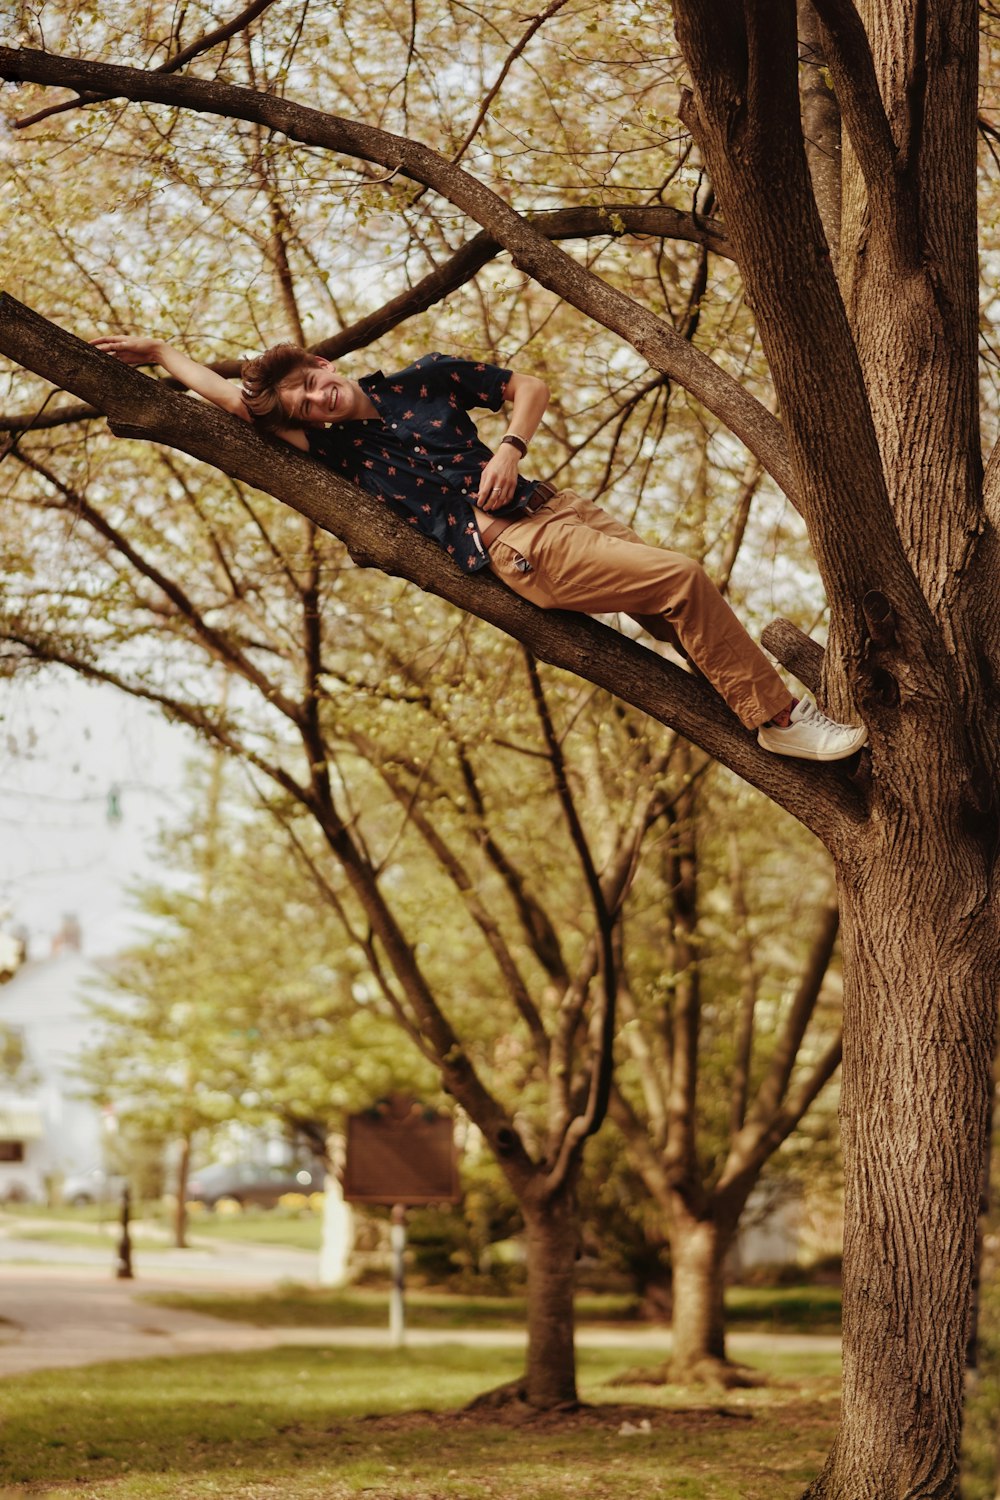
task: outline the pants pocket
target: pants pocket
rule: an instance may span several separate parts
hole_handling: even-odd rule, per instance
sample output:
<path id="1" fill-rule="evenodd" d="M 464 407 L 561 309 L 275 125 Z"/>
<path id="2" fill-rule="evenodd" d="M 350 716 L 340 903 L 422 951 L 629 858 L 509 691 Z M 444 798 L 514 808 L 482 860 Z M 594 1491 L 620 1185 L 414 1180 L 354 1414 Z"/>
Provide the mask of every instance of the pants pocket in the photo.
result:
<path id="1" fill-rule="evenodd" d="M 502 581 L 516 593 L 543 608 L 553 608 L 552 596 L 540 579 L 530 559 L 513 547 L 504 543 L 501 538 L 489 549 L 490 567 Z"/>

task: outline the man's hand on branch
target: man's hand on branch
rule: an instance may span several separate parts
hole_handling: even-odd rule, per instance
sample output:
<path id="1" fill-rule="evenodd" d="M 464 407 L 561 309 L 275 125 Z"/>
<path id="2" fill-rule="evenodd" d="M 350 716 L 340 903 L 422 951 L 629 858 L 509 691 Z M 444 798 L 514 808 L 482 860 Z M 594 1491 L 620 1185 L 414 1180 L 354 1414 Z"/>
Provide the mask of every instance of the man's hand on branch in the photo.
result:
<path id="1" fill-rule="evenodd" d="M 140 335 L 108 335 L 91 340 L 92 346 L 116 357 L 128 365 L 138 365 L 146 363 L 158 363 L 164 347 L 162 340 Z"/>

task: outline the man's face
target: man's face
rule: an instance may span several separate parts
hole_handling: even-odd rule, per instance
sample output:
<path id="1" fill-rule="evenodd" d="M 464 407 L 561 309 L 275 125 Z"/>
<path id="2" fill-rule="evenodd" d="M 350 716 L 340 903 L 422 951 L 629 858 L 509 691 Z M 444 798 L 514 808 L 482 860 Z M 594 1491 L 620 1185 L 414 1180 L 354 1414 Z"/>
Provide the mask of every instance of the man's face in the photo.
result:
<path id="1" fill-rule="evenodd" d="M 358 415 L 359 390 L 355 383 L 341 376 L 328 361 L 322 360 L 317 364 L 291 374 L 280 386 L 282 404 L 293 419 L 307 426 L 319 426 L 349 420 Z"/>

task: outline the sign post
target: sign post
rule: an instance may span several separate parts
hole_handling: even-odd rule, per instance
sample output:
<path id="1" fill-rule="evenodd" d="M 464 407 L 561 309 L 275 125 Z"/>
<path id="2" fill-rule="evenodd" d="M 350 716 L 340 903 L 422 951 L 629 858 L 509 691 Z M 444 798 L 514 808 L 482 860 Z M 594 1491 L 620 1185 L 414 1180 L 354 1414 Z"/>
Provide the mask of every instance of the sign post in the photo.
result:
<path id="1" fill-rule="evenodd" d="M 392 1257 L 389 1317 L 390 1342 L 393 1348 L 401 1348 L 405 1343 L 405 1259 L 406 1237 L 405 1205 L 397 1204 L 392 1208 L 390 1235 Z"/>
<path id="2" fill-rule="evenodd" d="M 405 1289 L 406 1207 L 461 1201 L 452 1117 L 426 1108 L 408 1096 L 393 1095 L 362 1114 L 348 1117 L 343 1192 L 345 1201 L 384 1204 L 392 1207 L 390 1242 L 392 1254 L 392 1280 L 389 1311 L 390 1341 L 395 1349 L 405 1343 Z"/>

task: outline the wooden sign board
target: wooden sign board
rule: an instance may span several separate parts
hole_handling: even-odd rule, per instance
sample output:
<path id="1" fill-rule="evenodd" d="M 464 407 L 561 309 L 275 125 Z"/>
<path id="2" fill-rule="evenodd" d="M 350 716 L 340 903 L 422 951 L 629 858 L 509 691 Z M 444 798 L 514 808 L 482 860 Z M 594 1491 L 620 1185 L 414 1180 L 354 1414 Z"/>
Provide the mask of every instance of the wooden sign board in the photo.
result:
<path id="1" fill-rule="evenodd" d="M 396 1096 L 361 1114 L 348 1117 L 343 1192 L 346 1201 L 411 1206 L 460 1201 L 461 1195 L 452 1119 L 428 1110 L 413 1100 Z"/>

